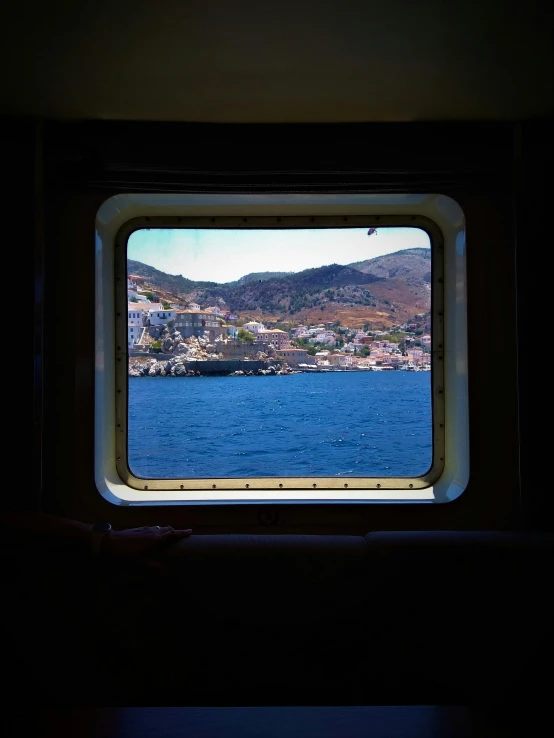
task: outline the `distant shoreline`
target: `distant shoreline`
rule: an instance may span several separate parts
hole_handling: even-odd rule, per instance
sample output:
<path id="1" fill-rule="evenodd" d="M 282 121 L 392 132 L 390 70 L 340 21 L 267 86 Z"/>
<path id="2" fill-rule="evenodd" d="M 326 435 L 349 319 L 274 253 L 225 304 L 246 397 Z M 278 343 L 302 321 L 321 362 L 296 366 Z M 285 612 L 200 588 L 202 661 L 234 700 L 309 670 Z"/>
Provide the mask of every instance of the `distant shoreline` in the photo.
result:
<path id="1" fill-rule="evenodd" d="M 181 374 L 130 374 L 130 378 L 140 378 L 144 377 L 151 378 L 154 376 L 163 377 L 170 377 L 215 376 L 286 376 L 294 374 L 319 374 L 342 373 L 389 373 L 393 372 L 420 373 L 426 373 L 431 370 L 417 370 L 414 372 L 410 372 L 403 369 L 392 369 L 372 368 L 368 369 L 352 368 L 336 368 L 300 369 L 289 367 L 287 371 L 280 371 L 271 372 L 267 370 L 249 370 L 245 371 L 241 370 L 230 372 L 225 370 L 203 371 L 199 370 L 195 371 L 191 371 Z"/>
<path id="2" fill-rule="evenodd" d="M 329 373 L 356 373 L 402 371 L 407 371 L 404 367 L 384 366 L 354 366 L 350 367 L 311 365 L 289 366 L 281 359 L 267 360 L 207 359 L 191 359 L 187 360 L 180 356 L 167 355 L 160 358 L 149 357 L 148 361 L 135 361 L 129 357 L 128 375 L 132 377 L 153 376 L 167 376 L 186 377 L 212 375 L 217 376 L 252 376 Z M 411 368 L 413 372 L 428 371 L 420 368 Z"/>

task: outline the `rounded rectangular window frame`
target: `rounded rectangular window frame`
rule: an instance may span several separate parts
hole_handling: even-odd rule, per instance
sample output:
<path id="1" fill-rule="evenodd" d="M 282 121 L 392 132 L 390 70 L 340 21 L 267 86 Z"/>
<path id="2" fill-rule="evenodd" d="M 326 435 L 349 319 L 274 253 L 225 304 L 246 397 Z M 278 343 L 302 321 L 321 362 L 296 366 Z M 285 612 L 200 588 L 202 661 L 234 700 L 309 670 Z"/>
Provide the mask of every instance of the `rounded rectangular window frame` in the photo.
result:
<path id="1" fill-rule="evenodd" d="M 97 389 L 101 390 L 96 407 L 96 455 L 97 487 L 106 499 L 121 504 L 171 504 L 295 502 L 445 502 L 456 498 L 466 486 L 469 477 L 468 458 L 458 458 L 449 465 L 449 452 L 459 456 L 468 450 L 459 440 L 468 434 L 467 409 L 458 401 L 450 405 L 465 416 L 457 418 L 457 442 L 449 443 L 447 437 L 447 406 L 448 386 L 457 385 L 459 391 L 468 376 L 444 376 L 448 361 L 465 354 L 465 334 L 456 331 L 463 344 L 449 351 L 447 322 L 448 306 L 445 302 L 445 258 L 459 262 L 460 232 L 464 238 L 463 265 L 465 269 L 465 231 L 459 227 L 464 218 L 459 206 L 447 196 L 356 196 L 373 202 L 366 212 L 352 212 L 351 196 L 314 196 L 310 214 L 289 214 L 284 199 L 299 201 L 307 196 L 252 196 L 253 203 L 245 207 L 245 196 L 240 196 L 239 215 L 227 207 L 225 213 L 217 212 L 218 206 L 206 209 L 186 203 L 192 196 L 122 195 L 109 199 L 126 198 L 137 201 L 143 199 L 183 199 L 182 208 L 168 207 L 166 215 L 149 202 L 142 215 L 121 219 L 121 207 L 112 220 L 109 239 L 97 231 L 97 265 L 100 269 L 97 287 L 97 367 L 101 357 L 102 371 L 97 372 Z M 418 227 L 428 234 L 431 246 L 432 414 L 432 464 L 426 475 L 410 477 L 270 477 L 248 478 L 147 479 L 134 476 L 129 467 L 127 453 L 128 340 L 127 335 L 127 240 L 134 231 L 146 228 L 277 228 L 399 227 Z M 437 199 L 459 223 L 445 239 L 444 225 L 420 206 L 431 198 Z M 465 273 L 458 264 L 449 289 L 465 288 Z M 256 213 L 256 203 L 272 201 L 273 213 Z M 387 212 L 395 200 L 403 200 L 405 212 Z M 107 343 L 110 319 L 113 339 L 111 363 L 106 361 L 110 353 Z M 462 317 L 458 298 L 456 324 L 465 323 L 465 298 Z M 231 196 L 203 196 L 208 201 L 234 200 Z M 106 288 L 111 283 L 113 287 L 111 314 Z M 108 363 L 113 367 L 113 382 L 108 381 Z M 106 424 L 111 415 L 114 424 L 109 430 Z M 110 384 L 114 395 L 109 396 Z"/>

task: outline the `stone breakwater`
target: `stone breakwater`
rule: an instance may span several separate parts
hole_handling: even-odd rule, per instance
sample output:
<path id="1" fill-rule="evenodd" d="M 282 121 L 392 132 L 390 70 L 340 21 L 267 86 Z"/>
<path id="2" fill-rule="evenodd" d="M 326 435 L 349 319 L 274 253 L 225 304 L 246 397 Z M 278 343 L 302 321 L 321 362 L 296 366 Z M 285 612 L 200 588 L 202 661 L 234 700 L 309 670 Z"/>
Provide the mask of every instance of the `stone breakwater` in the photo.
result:
<path id="1" fill-rule="evenodd" d="M 187 377 L 217 375 L 236 376 L 249 376 L 282 375 L 296 373 L 280 361 L 246 360 L 186 360 L 182 357 L 172 357 L 159 360 L 154 358 L 129 360 L 129 377 L 151 377 L 162 376 Z"/>

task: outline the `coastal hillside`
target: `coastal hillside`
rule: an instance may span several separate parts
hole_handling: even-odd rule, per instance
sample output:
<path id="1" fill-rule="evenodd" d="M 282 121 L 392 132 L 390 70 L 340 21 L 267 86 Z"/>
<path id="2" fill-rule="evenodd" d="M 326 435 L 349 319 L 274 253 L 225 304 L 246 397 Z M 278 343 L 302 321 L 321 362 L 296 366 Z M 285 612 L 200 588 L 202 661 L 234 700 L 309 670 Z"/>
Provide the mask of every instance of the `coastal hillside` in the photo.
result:
<path id="1" fill-rule="evenodd" d="M 252 282 L 264 282 L 271 279 L 285 277 L 295 273 L 293 272 L 259 272 L 257 273 L 250 273 L 235 281 L 226 283 L 229 286 L 234 286 L 243 285 Z"/>
<path id="2" fill-rule="evenodd" d="M 424 248 L 413 248 L 396 252 L 364 261 L 348 264 L 348 266 L 361 272 L 385 279 L 403 278 L 408 281 L 431 283 L 431 250 Z"/>
<path id="3" fill-rule="evenodd" d="M 182 303 L 195 302 L 204 307 L 216 305 L 238 316 L 239 321 L 255 318 L 267 322 L 312 323 L 340 321 L 343 326 L 360 327 L 367 323 L 376 328 L 386 329 L 412 320 L 415 316 L 430 311 L 431 268 L 430 249 L 413 248 L 347 265 L 334 264 L 295 273 L 253 273 L 231 283 L 196 282 L 181 275 L 168 275 L 140 262 L 128 260 L 128 273 L 145 277 L 143 290 L 152 289 L 163 292 L 165 299 Z"/>
<path id="4" fill-rule="evenodd" d="M 168 296 L 181 297 L 192 290 L 204 287 L 216 286 L 216 282 L 200 282 L 191 280 L 186 278 L 181 275 L 170 275 L 142 262 L 129 259 L 127 261 L 127 268 L 128 274 L 140 276 L 145 279 L 144 285 L 145 289 L 150 288 L 167 292 Z"/>

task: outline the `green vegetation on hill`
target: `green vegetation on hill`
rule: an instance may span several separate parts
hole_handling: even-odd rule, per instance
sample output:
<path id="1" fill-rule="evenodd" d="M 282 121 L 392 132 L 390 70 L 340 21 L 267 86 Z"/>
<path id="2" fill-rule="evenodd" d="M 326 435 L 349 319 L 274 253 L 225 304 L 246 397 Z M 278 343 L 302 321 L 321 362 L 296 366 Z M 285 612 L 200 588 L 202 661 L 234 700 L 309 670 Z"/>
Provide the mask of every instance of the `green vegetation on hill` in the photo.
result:
<path id="1" fill-rule="evenodd" d="M 244 276 L 237 280 L 225 283 L 227 286 L 232 287 L 246 284 L 252 282 L 264 282 L 272 279 L 284 277 L 294 273 L 292 272 L 262 272 L 258 273 L 251 273 Z"/>
<path id="2" fill-rule="evenodd" d="M 154 288 L 163 289 L 176 294 L 183 294 L 194 289 L 216 286 L 215 282 L 189 280 L 181 275 L 171 275 L 156 269 L 139 261 L 128 259 L 127 266 L 127 271 L 129 275 L 135 275 L 143 277 L 148 281 L 149 287 Z"/>
<path id="3" fill-rule="evenodd" d="M 248 274 L 236 281 L 222 284 L 189 280 L 181 275 L 169 275 L 141 262 L 128 260 L 128 273 L 144 277 L 143 291 L 165 292 L 164 299 L 183 303 L 196 302 L 202 306 L 217 305 L 233 313 L 257 315 L 258 319 L 268 317 L 275 323 L 311 320 L 315 310 L 327 322 L 344 318 L 349 321 L 352 314 L 360 320 L 360 311 L 366 322 L 388 329 L 392 324 L 400 324 L 411 317 L 430 309 L 430 249 L 414 248 L 347 265 L 333 264 L 296 272 L 264 272 Z M 391 325 L 386 326 L 385 315 Z"/>

